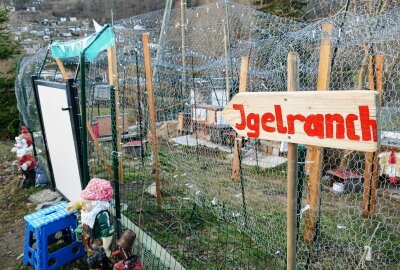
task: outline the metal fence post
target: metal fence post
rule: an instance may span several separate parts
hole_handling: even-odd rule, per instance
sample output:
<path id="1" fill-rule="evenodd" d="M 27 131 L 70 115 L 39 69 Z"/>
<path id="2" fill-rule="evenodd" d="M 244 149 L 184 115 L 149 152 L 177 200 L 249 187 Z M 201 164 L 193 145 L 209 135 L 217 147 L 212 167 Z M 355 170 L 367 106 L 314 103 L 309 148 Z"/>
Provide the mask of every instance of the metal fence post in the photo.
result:
<path id="1" fill-rule="evenodd" d="M 297 176 L 298 180 L 297 187 L 297 226 L 297 234 L 296 238 L 298 241 L 299 234 L 300 220 L 300 216 L 302 197 L 303 189 L 304 185 L 305 171 L 305 164 L 307 149 L 307 147 L 303 145 L 298 145 L 297 163 L 298 165 Z"/>
<path id="2" fill-rule="evenodd" d="M 86 127 L 87 123 L 86 100 L 85 69 L 85 49 L 80 56 L 80 90 L 81 112 L 81 127 L 82 149 L 82 184 L 82 188 L 85 188 L 88 183 L 89 179 L 88 159 L 87 152 L 87 131 Z"/>
<path id="3" fill-rule="evenodd" d="M 117 236 L 119 237 L 120 232 L 119 227 L 119 222 L 121 218 L 120 196 L 119 185 L 119 162 L 118 155 L 119 155 L 117 143 L 117 121 L 116 112 L 115 93 L 115 89 L 112 84 L 110 87 L 110 102 L 111 118 L 112 140 L 112 157 L 113 179 L 114 196 L 115 206 L 115 210 L 117 222 Z"/>

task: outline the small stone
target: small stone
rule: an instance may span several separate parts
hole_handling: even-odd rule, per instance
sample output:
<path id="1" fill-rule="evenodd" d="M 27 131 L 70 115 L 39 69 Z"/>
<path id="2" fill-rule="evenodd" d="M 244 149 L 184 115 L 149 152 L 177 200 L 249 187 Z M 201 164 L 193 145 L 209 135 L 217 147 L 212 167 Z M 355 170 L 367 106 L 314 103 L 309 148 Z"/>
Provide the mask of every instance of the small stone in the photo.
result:
<path id="1" fill-rule="evenodd" d="M 59 197 L 61 197 L 61 196 L 58 192 L 52 191 L 48 189 L 45 189 L 34 194 L 30 195 L 28 199 L 32 202 L 36 204 L 41 204 L 47 202 L 51 202 L 55 200 Z"/>

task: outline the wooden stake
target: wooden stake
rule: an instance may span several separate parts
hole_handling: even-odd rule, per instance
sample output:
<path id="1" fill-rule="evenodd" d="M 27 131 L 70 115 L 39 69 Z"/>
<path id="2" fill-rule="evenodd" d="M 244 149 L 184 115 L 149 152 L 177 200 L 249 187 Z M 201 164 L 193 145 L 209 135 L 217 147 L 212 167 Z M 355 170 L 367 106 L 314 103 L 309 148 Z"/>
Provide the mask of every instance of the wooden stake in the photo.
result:
<path id="1" fill-rule="evenodd" d="M 376 89 L 375 89 L 374 76 L 373 66 L 372 57 L 370 57 L 369 62 L 369 69 L 368 86 L 370 90 L 375 90 L 380 94 L 380 100 L 382 103 L 383 91 L 383 81 L 384 61 L 384 56 L 382 55 L 375 55 L 374 58 L 375 71 L 376 83 Z"/>
<path id="2" fill-rule="evenodd" d="M 111 167 L 107 160 L 107 159 L 103 151 L 103 150 L 99 144 L 98 140 L 91 126 L 87 122 L 87 129 L 93 141 L 93 142 L 97 149 L 102 159 L 103 163 L 104 163 L 109 174 L 111 178 L 112 180 L 113 178 L 113 172 Z"/>
<path id="3" fill-rule="evenodd" d="M 347 165 L 347 161 L 351 154 L 355 152 L 352 150 L 344 150 L 344 153 L 342 158 L 341 159 L 340 164 L 338 168 L 340 169 L 338 170 L 345 170 Z"/>
<path id="4" fill-rule="evenodd" d="M 367 152 L 365 155 L 364 187 L 362 211 L 362 215 L 366 218 L 373 218 L 375 214 L 376 204 L 376 192 L 379 186 L 379 174 L 378 176 L 379 164 L 378 151 L 374 153 L 372 152 Z M 380 102 L 382 102 L 383 92 L 383 83 L 384 59 L 383 55 L 375 55 L 374 58 L 374 64 L 372 56 L 370 58 L 369 65 L 369 69 L 368 86 L 370 90 L 375 90 L 375 85 L 380 97 Z M 371 176 L 372 178 L 372 186 L 371 183 Z M 374 67 L 375 69 L 375 75 L 374 72 Z"/>
<path id="5" fill-rule="evenodd" d="M 239 137 L 234 140 L 234 148 L 232 166 L 232 181 L 236 182 L 239 180 L 240 172 L 239 147 L 240 149 L 241 147 L 241 141 L 242 137 L 238 136 Z M 248 63 L 248 58 L 247 56 L 243 56 L 241 62 L 240 78 L 239 91 L 240 93 L 245 92 L 246 92 L 247 81 Z"/>
<path id="6" fill-rule="evenodd" d="M 64 80 L 66 80 L 71 77 L 70 76 L 69 73 L 65 70 L 64 66 L 60 58 L 55 58 L 55 61 L 61 73 Z"/>
<path id="7" fill-rule="evenodd" d="M 305 217 L 304 241 L 309 242 L 314 240 L 316 226 L 318 215 L 318 211 L 320 196 L 320 182 L 322 162 L 323 161 L 322 154 L 322 148 L 320 147 L 309 146 L 307 151 L 306 162 L 306 168 L 309 172 L 309 179 L 308 183 L 309 189 L 309 204 L 310 208 Z M 332 43 L 332 38 L 333 24 L 328 23 L 322 25 L 323 36 L 321 41 L 320 50 L 320 57 L 318 73 L 317 91 L 329 90 L 331 65 Z"/>
<path id="8" fill-rule="evenodd" d="M 331 64 L 332 42 L 332 37 L 331 37 L 334 25 L 330 23 L 322 24 L 323 35 L 320 47 L 320 56 L 318 73 L 317 90 L 321 91 L 322 90 L 328 90 L 330 81 Z"/>
<path id="9" fill-rule="evenodd" d="M 158 149 L 158 144 L 156 132 L 156 114 L 154 100 L 153 86 L 152 82 L 151 59 L 151 54 L 149 44 L 149 33 L 143 33 L 142 37 L 144 52 L 144 59 L 146 78 L 147 95 L 148 99 L 149 113 L 149 121 L 151 137 L 151 145 L 153 153 L 153 170 L 155 178 L 156 188 L 157 204 L 159 211 L 161 208 L 161 203 L 160 180 L 159 172 Z"/>
<path id="10" fill-rule="evenodd" d="M 372 152 L 367 152 L 365 155 L 365 160 L 364 181 L 364 192 L 363 196 L 362 215 L 366 218 L 370 217 L 369 216 L 370 195 L 371 175 L 372 177 L 373 163 L 374 153 Z"/>
<path id="11" fill-rule="evenodd" d="M 382 55 L 376 55 L 375 58 L 376 77 L 376 83 L 377 81 L 376 89 L 379 93 L 380 97 L 380 104 L 382 104 L 383 98 L 383 81 L 384 63 L 384 56 Z"/>
<path id="12" fill-rule="evenodd" d="M 296 228 L 297 220 L 296 216 L 297 212 L 296 206 L 297 198 L 297 153 L 298 149 L 297 144 L 292 143 L 288 143 L 288 160 L 287 167 L 288 165 L 287 185 L 288 183 L 287 190 L 287 270 L 296 270 Z M 297 52 L 290 52 L 288 55 L 288 91 L 297 91 L 299 87 L 299 76 L 298 72 L 299 58 Z"/>
<path id="13" fill-rule="evenodd" d="M 374 155 L 373 162 L 372 185 L 371 190 L 370 207 L 370 211 L 369 215 L 372 219 L 374 216 L 376 211 L 377 203 L 377 196 L 376 194 L 379 187 L 379 176 L 378 172 L 379 168 L 379 163 L 378 150 Z"/>
<path id="14" fill-rule="evenodd" d="M 248 56 L 243 56 L 241 60 L 240 80 L 239 89 L 239 93 L 241 93 L 246 92 L 247 82 L 248 64 Z"/>
<path id="15" fill-rule="evenodd" d="M 112 179 L 113 177 L 113 172 L 111 167 L 109 163 L 108 162 L 107 158 L 104 153 L 102 148 L 100 146 L 97 138 L 92 128 L 88 122 L 87 121 L 86 127 L 92 139 L 94 144 L 96 147 L 102 159 L 103 163 L 104 163 L 109 174 Z M 64 80 L 66 80 L 69 78 L 69 74 L 66 72 L 62 62 L 59 58 L 56 58 L 55 60 L 58 66 L 58 67 L 62 74 Z M 81 111 L 81 106 L 79 106 L 79 107 Z"/>
<path id="16" fill-rule="evenodd" d="M 365 50 L 364 56 L 361 62 L 361 66 L 358 73 L 358 81 L 357 81 L 355 89 L 364 89 L 364 83 L 365 75 L 367 68 L 367 64 L 368 56 L 369 56 L 367 48 L 365 48 L 364 52 Z"/>
<path id="17" fill-rule="evenodd" d="M 122 153 L 121 132 L 121 121 L 119 97 L 119 83 L 117 69 L 117 64 L 116 45 L 107 49 L 108 55 L 108 66 L 109 84 L 114 86 L 115 92 L 116 115 L 117 117 L 117 148 L 119 153 L 118 157 L 119 171 L 119 180 L 122 185 L 124 182 L 124 177 L 122 157 L 123 151 Z"/>

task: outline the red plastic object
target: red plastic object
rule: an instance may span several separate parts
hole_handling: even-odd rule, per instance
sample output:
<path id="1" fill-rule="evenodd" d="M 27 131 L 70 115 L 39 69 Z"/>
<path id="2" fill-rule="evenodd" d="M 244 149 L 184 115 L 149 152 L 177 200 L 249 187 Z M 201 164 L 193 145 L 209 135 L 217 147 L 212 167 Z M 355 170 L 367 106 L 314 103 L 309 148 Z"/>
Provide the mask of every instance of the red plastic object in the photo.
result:
<path id="1" fill-rule="evenodd" d="M 396 163 L 396 159 L 395 152 L 393 151 L 391 151 L 390 157 L 388 162 L 390 167 L 389 179 L 390 183 L 397 184 L 396 171 L 396 166 L 395 168 Z"/>
<path id="2" fill-rule="evenodd" d="M 99 139 L 99 125 L 97 122 L 93 124 L 92 127 L 94 133 L 97 139 L 98 137 Z"/>
<path id="3" fill-rule="evenodd" d="M 330 170 L 326 172 L 330 174 L 331 174 L 345 180 L 357 178 L 359 178 L 362 176 L 358 174 L 350 171 L 338 170 Z"/>
<path id="4" fill-rule="evenodd" d="M 132 147 L 139 146 L 141 145 L 141 141 L 132 141 L 130 142 L 129 142 L 125 144 L 124 143 L 124 147 Z"/>

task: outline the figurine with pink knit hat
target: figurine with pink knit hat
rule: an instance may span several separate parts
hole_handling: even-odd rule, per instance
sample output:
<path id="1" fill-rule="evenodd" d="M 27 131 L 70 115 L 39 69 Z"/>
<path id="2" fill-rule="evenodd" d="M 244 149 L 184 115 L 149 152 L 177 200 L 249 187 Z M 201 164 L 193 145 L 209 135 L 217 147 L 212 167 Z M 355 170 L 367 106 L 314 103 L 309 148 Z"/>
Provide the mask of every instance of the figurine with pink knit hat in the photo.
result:
<path id="1" fill-rule="evenodd" d="M 98 248 L 103 248 L 108 257 L 110 254 L 110 246 L 113 238 L 114 230 L 110 216 L 108 211 L 110 204 L 109 202 L 113 195 L 113 190 L 110 182 L 106 180 L 97 178 L 93 178 L 89 182 L 85 189 L 80 193 L 81 201 L 70 203 L 67 206 L 68 211 L 81 210 L 81 223 L 76 230 L 78 239 L 81 239 L 84 245 L 85 249 L 89 256 L 93 256 Z"/>

